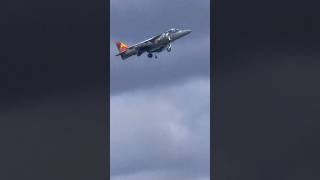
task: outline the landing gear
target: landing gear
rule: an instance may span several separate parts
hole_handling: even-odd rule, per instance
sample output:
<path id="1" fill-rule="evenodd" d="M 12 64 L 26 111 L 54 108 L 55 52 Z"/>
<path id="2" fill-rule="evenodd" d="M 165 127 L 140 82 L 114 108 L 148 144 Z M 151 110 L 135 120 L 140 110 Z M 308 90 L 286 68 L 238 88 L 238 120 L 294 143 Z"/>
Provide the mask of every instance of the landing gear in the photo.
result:
<path id="1" fill-rule="evenodd" d="M 152 53 L 148 53 L 147 57 L 148 55 L 148 58 L 152 58 L 153 56 L 153 54 Z M 154 55 L 155 59 L 157 59 L 157 55 L 155 53 Z"/>
<path id="2" fill-rule="evenodd" d="M 167 48 L 167 51 L 170 52 L 171 52 L 171 44 L 169 44 Z"/>

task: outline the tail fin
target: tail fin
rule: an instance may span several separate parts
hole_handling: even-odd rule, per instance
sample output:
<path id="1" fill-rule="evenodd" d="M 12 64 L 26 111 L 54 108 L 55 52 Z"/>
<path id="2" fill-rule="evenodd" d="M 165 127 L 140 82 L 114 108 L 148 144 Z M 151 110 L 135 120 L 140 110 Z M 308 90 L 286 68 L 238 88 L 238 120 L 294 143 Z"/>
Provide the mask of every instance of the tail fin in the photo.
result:
<path id="1" fill-rule="evenodd" d="M 125 44 L 121 42 L 117 42 L 116 44 L 119 51 L 119 53 L 121 53 L 125 52 L 128 48 L 129 47 Z"/>

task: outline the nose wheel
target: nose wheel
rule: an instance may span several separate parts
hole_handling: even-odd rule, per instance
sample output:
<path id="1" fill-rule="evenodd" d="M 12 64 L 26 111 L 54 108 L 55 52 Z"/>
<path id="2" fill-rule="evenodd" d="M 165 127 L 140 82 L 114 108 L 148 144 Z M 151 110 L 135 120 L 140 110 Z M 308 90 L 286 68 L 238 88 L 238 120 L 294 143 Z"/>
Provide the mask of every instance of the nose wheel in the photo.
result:
<path id="1" fill-rule="evenodd" d="M 167 51 L 170 52 L 171 52 L 171 47 L 172 47 L 170 43 L 167 47 Z"/>

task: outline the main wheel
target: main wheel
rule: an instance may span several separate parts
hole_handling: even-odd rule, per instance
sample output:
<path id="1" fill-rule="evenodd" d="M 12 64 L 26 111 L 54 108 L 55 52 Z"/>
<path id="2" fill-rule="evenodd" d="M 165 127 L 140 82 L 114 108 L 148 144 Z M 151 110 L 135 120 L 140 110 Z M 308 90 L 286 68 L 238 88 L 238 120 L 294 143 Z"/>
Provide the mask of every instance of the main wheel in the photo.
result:
<path id="1" fill-rule="evenodd" d="M 150 53 L 148 53 L 148 57 L 151 58 L 154 56 Z"/>

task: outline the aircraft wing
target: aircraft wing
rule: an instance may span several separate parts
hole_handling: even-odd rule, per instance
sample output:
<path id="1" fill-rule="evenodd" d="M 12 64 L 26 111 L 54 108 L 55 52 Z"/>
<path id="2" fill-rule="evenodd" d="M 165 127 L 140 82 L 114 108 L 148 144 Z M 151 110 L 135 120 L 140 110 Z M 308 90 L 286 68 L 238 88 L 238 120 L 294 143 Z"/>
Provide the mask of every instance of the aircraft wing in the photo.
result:
<path id="1" fill-rule="evenodd" d="M 128 50 L 130 48 L 140 48 L 145 47 L 149 45 L 154 42 L 154 40 L 161 36 L 162 35 L 159 35 L 152 37 L 148 39 L 138 43 L 130 46 L 129 48 L 128 46 Z"/>

